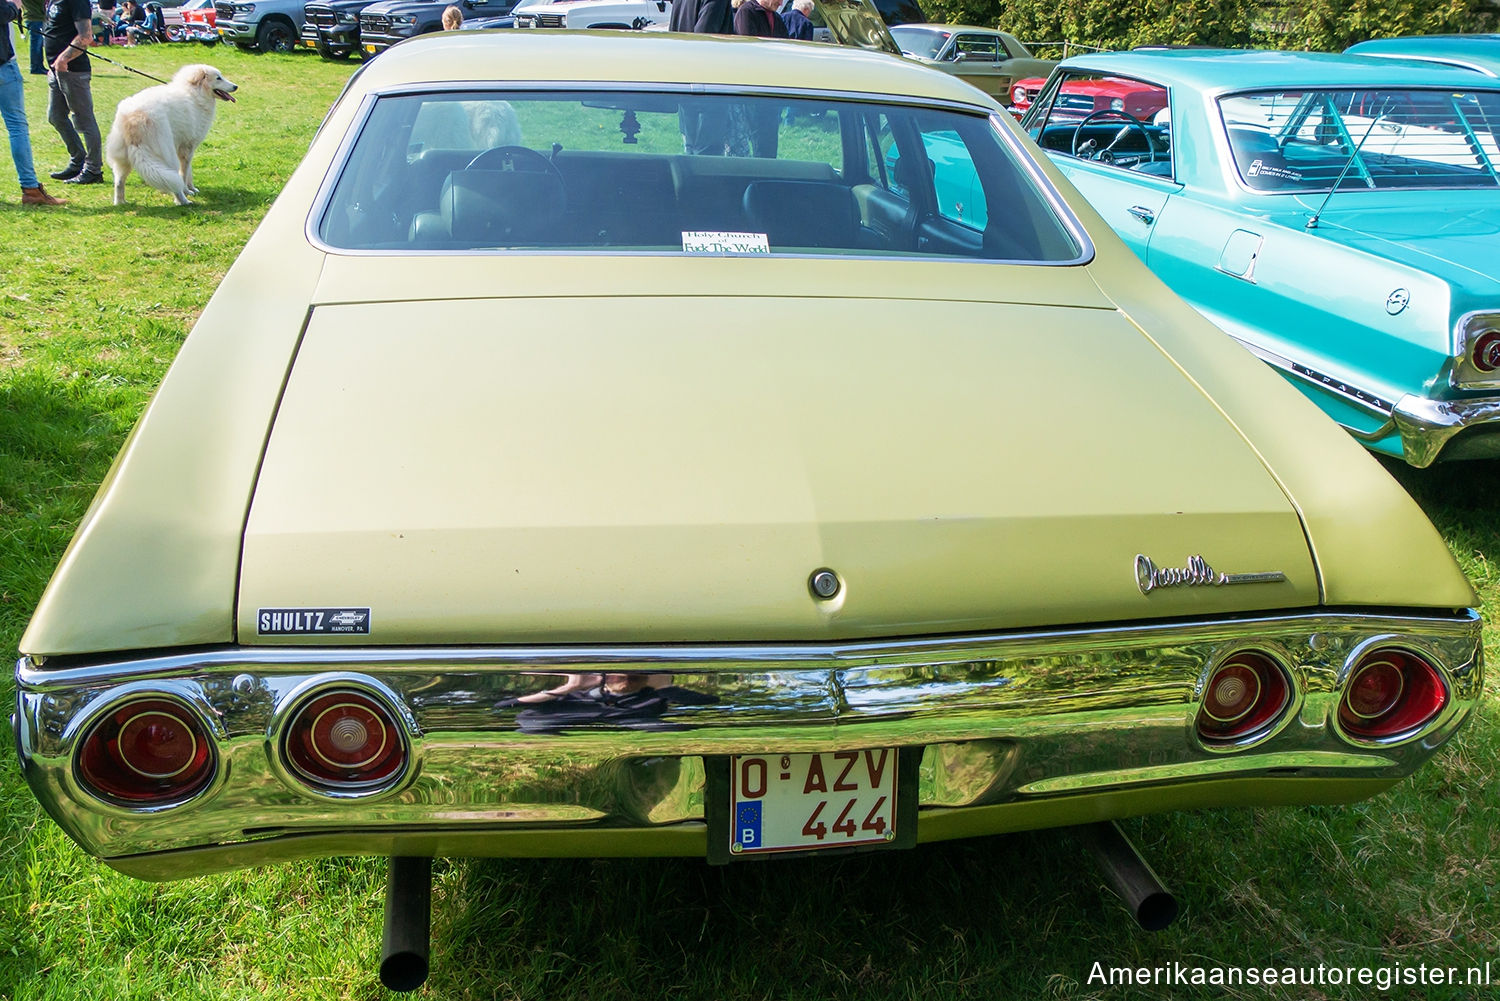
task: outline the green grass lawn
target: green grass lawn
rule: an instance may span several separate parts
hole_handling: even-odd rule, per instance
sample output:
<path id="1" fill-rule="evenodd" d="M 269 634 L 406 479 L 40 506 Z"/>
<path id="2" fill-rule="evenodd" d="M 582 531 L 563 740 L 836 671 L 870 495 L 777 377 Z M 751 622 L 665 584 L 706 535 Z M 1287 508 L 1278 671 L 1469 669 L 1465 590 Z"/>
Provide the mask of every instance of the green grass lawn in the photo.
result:
<path id="1" fill-rule="evenodd" d="M 1266 810 L 1237 809 L 1144 818 L 1124 824 L 1186 904 L 1183 919 L 1159 936 L 1136 931 L 1075 842 L 1054 832 L 984 839 L 876 857 L 712 869 L 697 861 L 441 861 L 436 865 L 432 976 L 422 995 L 445 998 L 982 998 L 1265 997 L 1255 988 L 1137 991 L 1088 983 L 1092 965 L 1492 965 L 1500 978 L 1500 812 L 1496 683 L 1491 679 L 1484 708 L 1449 748 L 1393 792 L 1352 807 Z M 306 55 L 256 56 L 190 45 L 107 50 L 107 54 L 163 77 L 186 60 L 208 60 L 241 86 L 238 104 L 224 106 L 195 166 L 200 204 L 184 210 L 132 179 L 127 208 L 111 207 L 109 186 L 50 186 L 74 202 L 64 209 L 21 209 L 7 180 L 0 209 L 0 653 L 12 658 L 26 621 L 97 484 L 208 296 L 278 192 L 351 69 Z M 0 758 L 0 998 L 375 998 L 384 868 L 381 860 L 325 860 L 153 886 L 118 875 L 82 853 L 39 811 L 8 750 Z M 1398 473 L 1440 528 L 1481 593 L 1491 627 L 1500 590 L 1500 463 Z M 1489 988 L 1296 988 L 1273 995 L 1288 998 L 1461 998 L 1498 996 Z M 45 79 L 25 77 L 39 173 L 61 166 L 67 156 L 45 119 Z M 93 88 L 106 131 L 116 102 L 149 82 L 99 62 Z M 0 679 L 0 702 L 13 699 L 8 669 Z"/>

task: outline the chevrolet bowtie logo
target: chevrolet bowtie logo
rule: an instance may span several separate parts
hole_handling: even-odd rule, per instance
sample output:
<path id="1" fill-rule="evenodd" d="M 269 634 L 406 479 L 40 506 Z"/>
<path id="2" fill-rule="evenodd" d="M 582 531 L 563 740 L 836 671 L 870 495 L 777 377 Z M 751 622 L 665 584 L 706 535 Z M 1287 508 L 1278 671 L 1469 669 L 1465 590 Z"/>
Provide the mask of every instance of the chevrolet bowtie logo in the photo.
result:
<path id="1" fill-rule="evenodd" d="M 1185 567 L 1157 567 L 1146 555 L 1137 555 L 1134 562 L 1134 569 L 1137 586 L 1143 595 L 1148 595 L 1153 590 L 1176 587 L 1213 587 L 1237 584 L 1283 582 L 1287 579 L 1283 572 L 1278 571 L 1232 574 L 1218 572 L 1199 554 L 1189 558 Z"/>

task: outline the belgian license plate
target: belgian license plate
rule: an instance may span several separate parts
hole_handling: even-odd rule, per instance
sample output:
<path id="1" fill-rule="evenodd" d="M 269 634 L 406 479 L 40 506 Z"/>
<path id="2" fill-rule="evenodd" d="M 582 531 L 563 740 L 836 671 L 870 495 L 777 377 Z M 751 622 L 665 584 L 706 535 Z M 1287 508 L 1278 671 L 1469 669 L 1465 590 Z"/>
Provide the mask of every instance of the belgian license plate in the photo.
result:
<path id="1" fill-rule="evenodd" d="M 730 757 L 730 854 L 738 856 L 894 843 L 898 836 L 898 751 L 889 747 L 868 750 L 734 756 Z"/>

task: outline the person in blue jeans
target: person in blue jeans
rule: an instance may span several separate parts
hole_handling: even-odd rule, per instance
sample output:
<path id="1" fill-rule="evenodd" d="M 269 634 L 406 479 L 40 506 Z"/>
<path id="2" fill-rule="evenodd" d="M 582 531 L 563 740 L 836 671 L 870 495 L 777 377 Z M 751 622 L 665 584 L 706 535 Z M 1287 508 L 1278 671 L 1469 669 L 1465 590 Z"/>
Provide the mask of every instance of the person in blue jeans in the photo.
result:
<path id="1" fill-rule="evenodd" d="M 24 30 L 29 40 L 30 56 L 30 72 L 35 75 L 46 75 L 47 66 L 44 54 L 42 33 L 45 17 L 45 0 L 22 0 L 22 8 L 24 15 Z"/>
<path id="2" fill-rule="evenodd" d="M 11 155 L 22 187 L 22 205 L 61 205 L 63 201 L 48 194 L 39 182 L 35 173 L 29 136 L 29 125 L 25 112 L 22 80 L 11 38 L 10 23 L 23 17 L 16 0 L 0 0 L 0 114 L 8 131 Z"/>

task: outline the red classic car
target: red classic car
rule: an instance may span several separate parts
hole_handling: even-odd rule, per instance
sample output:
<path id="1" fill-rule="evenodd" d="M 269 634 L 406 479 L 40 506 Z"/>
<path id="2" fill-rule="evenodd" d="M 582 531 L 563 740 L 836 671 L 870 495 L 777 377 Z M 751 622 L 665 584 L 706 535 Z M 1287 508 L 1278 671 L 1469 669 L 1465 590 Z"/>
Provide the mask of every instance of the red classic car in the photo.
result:
<path id="1" fill-rule="evenodd" d="M 1121 77 L 1101 77 L 1092 79 L 1071 79 L 1063 84 L 1053 113 L 1054 117 L 1060 112 L 1066 115 L 1076 114 L 1078 118 L 1103 110 L 1123 111 L 1138 119 L 1149 121 L 1155 114 L 1167 106 L 1167 96 L 1164 89 Z M 1046 81 L 1040 77 L 1031 77 L 1013 82 L 1009 95 L 1011 112 L 1018 117 L 1029 109 L 1032 102 L 1042 91 Z"/>
<path id="2" fill-rule="evenodd" d="M 212 0 L 186 0 L 180 8 L 182 22 L 188 27 L 205 27 L 212 30 L 215 26 L 216 14 Z"/>

